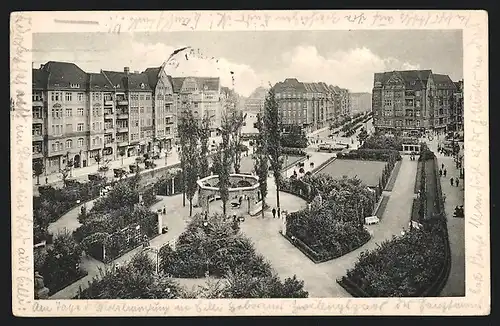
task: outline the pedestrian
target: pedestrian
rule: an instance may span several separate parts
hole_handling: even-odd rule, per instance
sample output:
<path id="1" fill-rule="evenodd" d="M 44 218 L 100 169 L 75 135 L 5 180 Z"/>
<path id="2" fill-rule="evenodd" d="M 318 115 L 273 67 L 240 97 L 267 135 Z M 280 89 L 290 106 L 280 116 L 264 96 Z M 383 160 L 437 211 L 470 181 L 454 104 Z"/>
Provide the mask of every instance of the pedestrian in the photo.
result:
<path id="1" fill-rule="evenodd" d="M 457 178 L 459 177 L 455 178 L 455 183 L 457 188 L 459 185 L 459 178 Z"/>
<path id="2" fill-rule="evenodd" d="M 277 216 L 279 217 L 281 213 L 280 210 L 280 208 L 278 208 L 277 211 Z"/>
<path id="3" fill-rule="evenodd" d="M 443 172 L 440 168 L 439 172 L 440 178 L 443 174 Z"/>
<path id="4" fill-rule="evenodd" d="M 442 167 L 443 170 L 444 168 L 444 164 L 443 162 L 441 167 Z"/>
<path id="5" fill-rule="evenodd" d="M 450 177 L 450 183 L 452 187 L 454 183 L 454 181 L 453 176 L 451 179 Z"/>
<path id="6" fill-rule="evenodd" d="M 447 173 L 447 171 L 445 168 L 443 172 L 444 177 L 446 177 Z"/>
<path id="7" fill-rule="evenodd" d="M 45 183 L 48 184 L 48 177 L 45 177 Z"/>
<path id="8" fill-rule="evenodd" d="M 272 212 L 273 218 L 277 217 L 276 216 L 276 209 L 274 208 L 273 207 Z"/>
<path id="9" fill-rule="evenodd" d="M 162 212 L 164 216 L 166 213 L 166 208 L 164 204 Z"/>

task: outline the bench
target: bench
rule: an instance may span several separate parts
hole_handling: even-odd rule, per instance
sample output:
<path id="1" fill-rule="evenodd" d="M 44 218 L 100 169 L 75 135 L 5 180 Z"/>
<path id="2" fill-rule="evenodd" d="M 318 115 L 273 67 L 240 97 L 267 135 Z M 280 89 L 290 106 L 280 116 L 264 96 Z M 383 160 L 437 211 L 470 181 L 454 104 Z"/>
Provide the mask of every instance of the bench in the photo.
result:
<path id="1" fill-rule="evenodd" d="M 370 225 L 379 223 L 379 218 L 376 216 L 369 216 L 371 217 L 366 217 L 365 220 L 365 224 Z"/>

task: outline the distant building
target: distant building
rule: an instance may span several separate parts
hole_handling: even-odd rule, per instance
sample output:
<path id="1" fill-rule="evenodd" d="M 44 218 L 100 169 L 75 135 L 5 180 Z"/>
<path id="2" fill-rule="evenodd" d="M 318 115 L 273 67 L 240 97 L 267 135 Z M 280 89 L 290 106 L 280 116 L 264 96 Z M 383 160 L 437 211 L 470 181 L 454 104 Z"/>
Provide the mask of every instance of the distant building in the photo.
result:
<path id="1" fill-rule="evenodd" d="M 247 112 L 252 113 L 256 113 L 260 112 L 263 108 L 264 107 L 265 99 L 269 90 L 268 88 L 262 87 L 257 87 L 252 93 L 249 97 L 245 99 L 244 107 L 244 111 Z"/>
<path id="2" fill-rule="evenodd" d="M 386 132 L 408 134 L 430 130 L 438 132 L 447 131 L 453 98 L 456 87 L 448 75 L 433 74 L 431 70 L 410 70 L 406 71 L 394 71 L 374 74 L 374 85 L 372 95 L 372 109 L 374 117 L 374 126 L 376 130 Z"/>
<path id="3" fill-rule="evenodd" d="M 328 85 L 323 82 L 310 83 L 300 82 L 295 78 L 288 78 L 283 81 L 278 83 L 273 86 L 278 104 L 284 127 L 299 126 L 307 132 L 311 132 L 315 130 L 329 126 L 329 124 L 344 115 L 349 115 L 350 107 L 349 93 L 347 89 L 343 89 L 336 86 Z"/>
<path id="4" fill-rule="evenodd" d="M 362 92 L 358 93 L 350 93 L 351 114 L 354 115 L 358 113 L 362 113 L 371 111 L 372 105 L 372 94 L 367 92 Z"/>
<path id="5" fill-rule="evenodd" d="M 457 131 L 459 132 L 464 130 L 464 114 L 463 110 L 464 104 L 463 83 L 463 79 L 462 81 L 455 82 L 455 91 L 453 94 L 453 100 L 451 110 L 449 128 L 450 131 Z"/>
<path id="6" fill-rule="evenodd" d="M 174 104 L 176 113 L 178 118 L 188 109 L 192 110 L 193 116 L 198 119 L 206 117 L 210 120 L 211 136 L 217 135 L 217 130 L 221 125 L 222 114 L 221 109 L 221 86 L 219 77 L 172 77 L 174 97 Z M 178 136 L 177 129 L 176 130 L 176 136 Z"/>

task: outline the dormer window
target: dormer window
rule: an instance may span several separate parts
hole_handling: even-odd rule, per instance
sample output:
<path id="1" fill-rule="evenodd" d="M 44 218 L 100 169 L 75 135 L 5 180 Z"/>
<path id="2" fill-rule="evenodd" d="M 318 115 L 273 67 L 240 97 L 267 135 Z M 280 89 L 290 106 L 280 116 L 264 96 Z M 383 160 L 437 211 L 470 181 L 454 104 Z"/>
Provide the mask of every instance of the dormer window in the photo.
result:
<path id="1" fill-rule="evenodd" d="M 120 84 L 118 84 L 114 87 L 119 88 L 120 88 Z"/>
<path id="2" fill-rule="evenodd" d="M 140 84 L 141 89 L 144 89 L 145 88 L 145 84 L 143 83 Z"/>
<path id="3" fill-rule="evenodd" d="M 80 88 L 80 84 L 72 83 L 70 83 L 70 88 Z"/>

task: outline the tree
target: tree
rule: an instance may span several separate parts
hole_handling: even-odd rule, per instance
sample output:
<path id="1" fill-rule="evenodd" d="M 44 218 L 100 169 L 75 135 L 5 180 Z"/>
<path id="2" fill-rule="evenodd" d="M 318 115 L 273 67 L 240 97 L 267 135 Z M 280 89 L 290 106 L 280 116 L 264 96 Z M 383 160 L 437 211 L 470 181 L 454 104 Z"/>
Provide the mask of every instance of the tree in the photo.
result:
<path id="1" fill-rule="evenodd" d="M 235 173 L 240 173 L 242 151 L 240 150 L 242 145 L 241 140 L 241 129 L 244 121 L 244 117 L 242 112 L 238 110 L 233 110 L 231 114 L 230 122 L 229 126 L 231 127 L 231 145 L 233 157 L 233 165 Z"/>
<path id="2" fill-rule="evenodd" d="M 40 175 L 42 175 L 45 169 L 45 168 L 41 160 L 36 160 L 33 165 L 33 173 L 35 177 L 36 175 L 37 181 L 37 185 L 39 185 L 40 184 L 39 179 Z"/>
<path id="3" fill-rule="evenodd" d="M 264 125 L 262 120 L 262 116 L 258 113 L 257 118 L 256 128 L 260 131 L 259 132 L 255 140 L 254 159 L 254 168 L 259 179 L 259 190 L 261 194 L 262 206 L 261 215 L 264 219 L 264 211 L 266 204 L 266 199 L 268 190 L 267 187 L 267 182 L 269 167 L 267 151 L 267 134 L 264 129 Z"/>
<path id="4" fill-rule="evenodd" d="M 209 167 L 208 156 L 209 148 L 210 128 L 209 130 L 210 124 L 210 118 L 207 114 L 202 120 L 201 125 L 198 131 L 199 133 L 200 148 L 199 163 L 199 174 L 201 177 L 205 177 L 209 175 Z"/>
<path id="5" fill-rule="evenodd" d="M 231 166 L 233 162 L 234 157 L 232 153 L 233 149 L 231 145 L 231 141 L 232 125 L 231 127 L 232 120 L 227 115 L 223 117 L 221 131 L 222 141 L 218 149 L 220 153 L 218 155 L 220 160 L 218 164 L 219 168 L 218 174 L 219 176 L 219 190 L 222 202 L 223 202 L 223 216 L 226 216 L 227 201 L 229 200 L 230 173 Z"/>
<path id="6" fill-rule="evenodd" d="M 281 172 L 283 164 L 281 156 L 282 152 L 281 143 L 282 125 L 277 102 L 275 97 L 275 93 L 273 87 L 269 91 L 265 101 L 264 110 L 264 129 L 267 135 L 267 150 L 269 157 L 270 164 L 276 184 L 277 206 L 279 212 L 280 208 L 280 196 L 279 194 L 281 178 L 282 178 Z"/>
<path id="7" fill-rule="evenodd" d="M 306 148 L 308 144 L 308 141 L 306 136 L 304 132 L 300 126 L 296 125 L 293 125 L 287 133 L 282 135 L 281 140 L 281 144 L 283 147 L 300 148 Z"/>
<path id="8" fill-rule="evenodd" d="M 190 203 L 190 217 L 192 214 L 192 201 L 197 189 L 197 182 L 199 174 L 199 153 L 198 144 L 199 128 L 198 123 L 194 117 L 191 110 L 186 110 L 180 119 L 179 130 L 181 141 L 181 163 L 183 172 L 184 188 L 184 196 L 187 196 Z M 185 199 L 183 199 L 183 206 L 185 203 Z"/>

